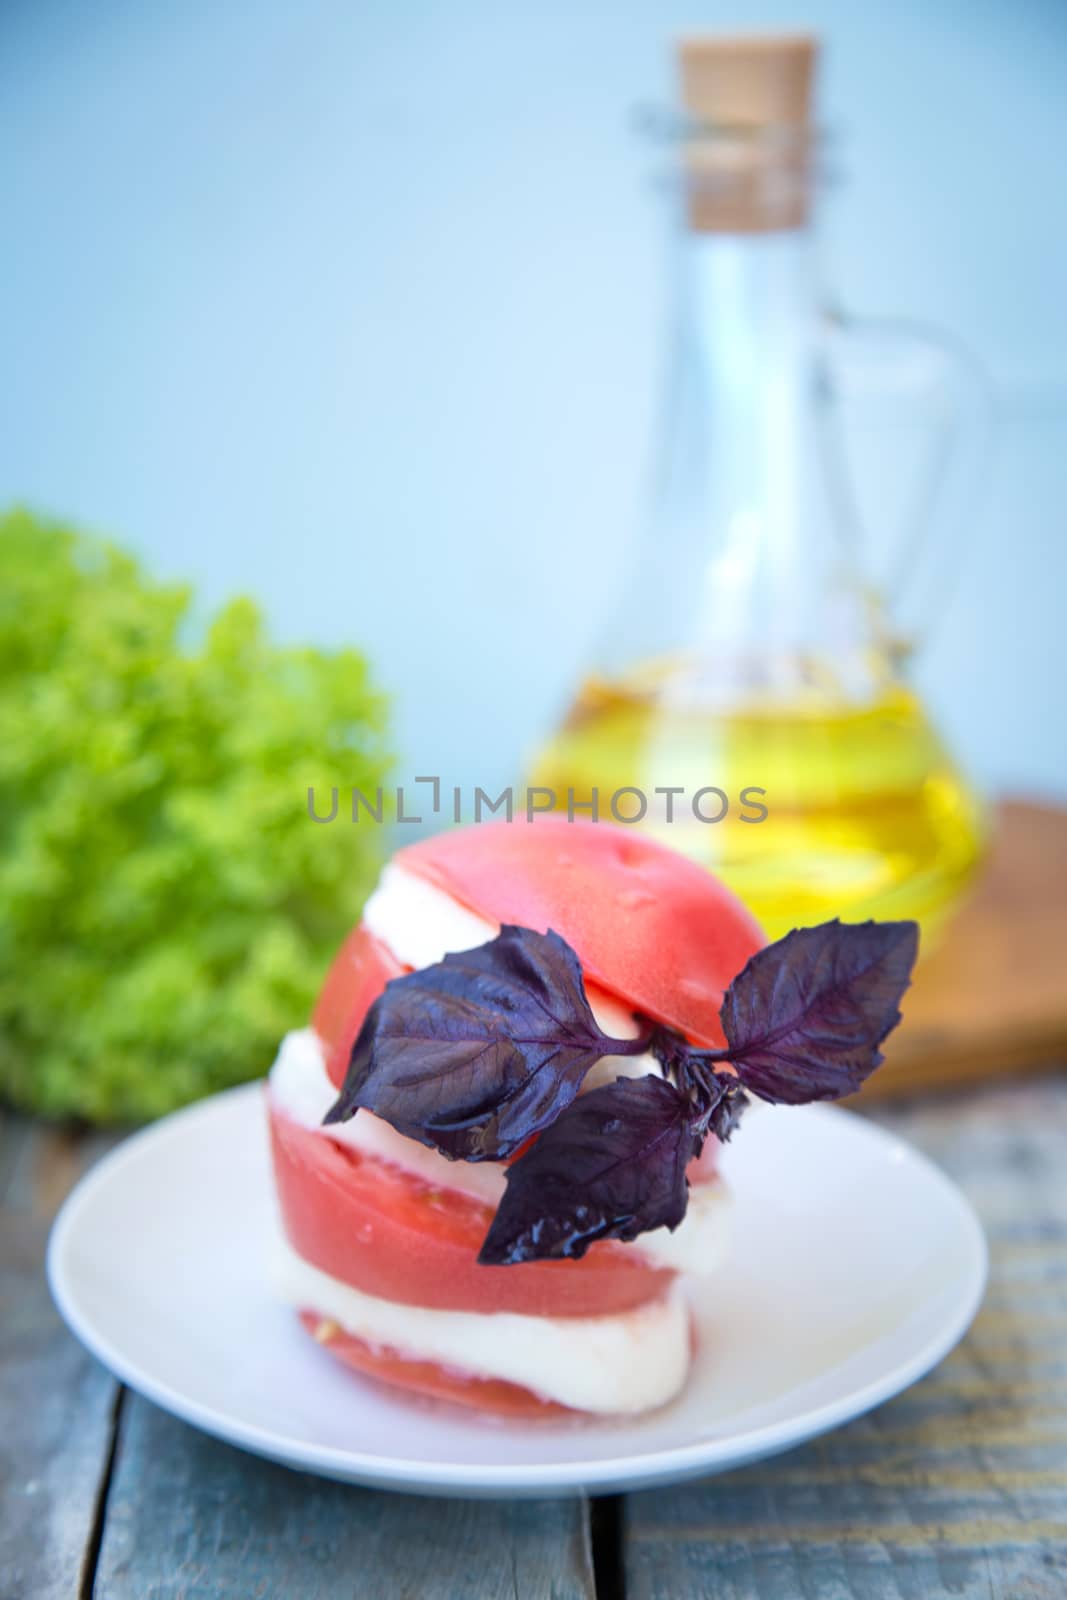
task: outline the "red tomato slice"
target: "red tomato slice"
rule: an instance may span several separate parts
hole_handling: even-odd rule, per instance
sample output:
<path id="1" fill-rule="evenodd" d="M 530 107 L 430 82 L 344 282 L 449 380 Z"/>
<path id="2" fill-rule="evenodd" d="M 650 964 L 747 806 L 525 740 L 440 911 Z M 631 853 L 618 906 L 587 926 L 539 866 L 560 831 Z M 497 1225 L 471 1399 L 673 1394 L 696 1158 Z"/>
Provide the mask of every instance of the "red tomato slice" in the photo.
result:
<path id="1" fill-rule="evenodd" d="M 497 1415 L 531 1420 L 576 1414 L 572 1409 L 542 1398 L 521 1386 L 499 1379 L 477 1377 L 442 1367 L 434 1362 L 413 1359 L 387 1347 L 372 1346 L 314 1312 L 304 1310 L 299 1313 L 303 1325 L 330 1353 L 355 1370 L 402 1389 Z"/>
<path id="2" fill-rule="evenodd" d="M 573 946 L 587 975 L 632 1008 L 676 1028 L 701 1045 L 725 1044 L 718 1017 L 724 990 L 766 939 L 740 900 L 706 870 L 642 834 L 621 827 L 546 816 L 531 822 L 496 822 L 447 831 L 404 848 L 396 855 L 396 864 L 427 879 L 488 920 L 515 923 L 541 931 L 552 928 Z"/>
<path id="3" fill-rule="evenodd" d="M 390 979 L 400 975 L 406 970 L 361 922 L 349 934 L 332 964 L 312 1015 L 312 1025 L 324 1046 L 328 1075 L 336 1088 L 342 1085 L 353 1045 L 368 1009 Z"/>
<path id="4" fill-rule="evenodd" d="M 634 1246 L 605 1241 L 594 1245 L 581 1261 L 543 1261 L 503 1267 L 479 1266 L 477 1255 L 493 1216 L 493 1208 L 473 1197 L 433 1187 L 397 1166 L 366 1155 L 292 1120 L 271 1106 L 270 1121 L 276 1182 L 285 1230 L 294 1250 L 311 1264 L 363 1292 L 394 1302 L 440 1309 L 566 1317 L 605 1315 L 629 1310 L 663 1295 L 675 1273 L 653 1265 Z"/>

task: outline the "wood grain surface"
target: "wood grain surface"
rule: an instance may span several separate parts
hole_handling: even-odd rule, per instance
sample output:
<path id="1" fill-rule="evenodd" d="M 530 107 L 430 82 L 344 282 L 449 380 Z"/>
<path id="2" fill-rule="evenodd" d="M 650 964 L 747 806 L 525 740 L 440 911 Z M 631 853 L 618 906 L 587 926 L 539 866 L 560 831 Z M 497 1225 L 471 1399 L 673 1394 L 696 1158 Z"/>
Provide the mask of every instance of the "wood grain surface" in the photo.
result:
<path id="1" fill-rule="evenodd" d="M 8 1118 L 0 1124 L 0 1552 L 0 1596 L 7 1600 L 66 1600 L 77 1593 L 83 1562 L 90 1560 L 98 1496 L 110 1447 L 116 1387 L 108 1375 L 69 1337 L 53 1307 L 42 1273 L 44 1253 L 50 1219 L 70 1185 L 111 1141 L 97 1137 L 80 1139 Z"/>
<path id="2" fill-rule="evenodd" d="M 971 896 L 945 932 L 942 943 L 922 960 L 903 1008 L 904 1022 L 886 1047 L 886 1062 L 873 1079 L 863 1098 L 874 1098 L 1061 1065 L 1067 1060 L 1067 811 L 1016 802 L 999 807 L 989 861 Z"/>
<path id="3" fill-rule="evenodd" d="M 385 1595 L 415 1599 L 586 1600 L 594 1594 L 587 1511 L 584 1501 L 471 1501 L 389 1495 L 304 1475 L 246 1455 L 191 1430 L 134 1394 L 124 1400 L 95 1591 L 109 1600 L 211 1600 L 223 1596 L 276 1596 L 283 1600 L 344 1595 L 345 1600 L 376 1600 Z"/>
<path id="4" fill-rule="evenodd" d="M 875 1109 L 873 1114 L 923 1147 L 964 1185 L 983 1214 L 993 1249 L 987 1304 L 964 1344 L 930 1377 L 875 1413 L 796 1452 L 736 1473 L 618 1500 L 496 1503 L 407 1498 L 331 1484 L 261 1462 L 196 1432 L 119 1388 L 61 1330 L 40 1275 L 47 1219 L 74 1178 L 104 1145 L 12 1120 L 0 1128 L 0 1395 L 3 1399 L 0 1600 L 89 1600 L 331 1600 L 367 1596 L 501 1596 L 765 1600 L 1058 1600 L 1067 1595 L 1067 1079 L 1047 1078 Z"/>

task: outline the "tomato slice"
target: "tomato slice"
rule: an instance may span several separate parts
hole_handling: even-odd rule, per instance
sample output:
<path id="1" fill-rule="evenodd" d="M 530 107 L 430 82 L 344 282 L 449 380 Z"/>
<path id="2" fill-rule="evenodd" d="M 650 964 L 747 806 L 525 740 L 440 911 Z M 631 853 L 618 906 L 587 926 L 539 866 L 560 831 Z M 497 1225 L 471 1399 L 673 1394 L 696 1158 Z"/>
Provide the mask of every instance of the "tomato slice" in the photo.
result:
<path id="1" fill-rule="evenodd" d="M 603 1240 L 578 1261 L 542 1261 L 502 1267 L 478 1265 L 477 1255 L 493 1216 L 493 1208 L 479 1199 L 451 1190 L 437 1189 L 399 1167 L 366 1154 L 294 1121 L 271 1105 L 270 1124 L 276 1181 L 285 1231 L 294 1250 L 312 1265 L 365 1293 L 399 1303 L 439 1309 L 565 1317 L 597 1316 L 630 1310 L 662 1295 L 675 1274 L 650 1263 L 636 1247 Z"/>
<path id="2" fill-rule="evenodd" d="M 328 1075 L 336 1088 L 341 1088 L 354 1043 L 368 1009 L 390 979 L 402 975 L 407 969 L 397 962 L 390 951 L 360 922 L 349 934 L 333 962 L 315 1006 L 311 1022 L 324 1047 Z"/>
<path id="3" fill-rule="evenodd" d="M 716 1047 L 725 1043 L 719 1020 L 723 991 L 765 941 L 761 929 L 738 898 L 705 869 L 644 835 L 616 826 L 542 815 L 532 823 L 500 821 L 447 831 L 401 849 L 396 864 L 431 881 L 488 921 L 516 923 L 542 932 L 551 927 L 573 946 L 587 976 L 634 1009 L 676 1028 L 698 1043 Z"/>
<path id="4" fill-rule="evenodd" d="M 542 1398 L 521 1386 L 501 1379 L 478 1377 L 440 1366 L 436 1362 L 413 1359 L 391 1348 L 373 1346 L 312 1311 L 299 1312 L 301 1322 L 317 1341 L 344 1363 L 359 1372 L 404 1390 L 502 1416 L 531 1420 L 578 1414 L 570 1408 Z"/>

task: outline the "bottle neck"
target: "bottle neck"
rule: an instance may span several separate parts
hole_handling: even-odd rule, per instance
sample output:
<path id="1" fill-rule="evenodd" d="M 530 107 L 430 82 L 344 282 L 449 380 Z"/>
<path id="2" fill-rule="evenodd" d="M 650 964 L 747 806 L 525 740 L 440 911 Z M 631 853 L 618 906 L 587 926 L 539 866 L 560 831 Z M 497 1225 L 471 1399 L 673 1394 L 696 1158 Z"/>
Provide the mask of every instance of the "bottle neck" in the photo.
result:
<path id="1" fill-rule="evenodd" d="M 791 593 L 803 545 L 810 531 L 816 358 L 812 237 L 806 229 L 756 234 L 688 233 L 683 242 L 679 343 L 683 396 L 677 419 L 684 467 L 673 481 L 681 500 L 677 518 L 703 546 L 706 630 L 720 639 L 755 626 L 751 608 L 760 607 L 762 629 L 772 637 L 782 630 L 782 614 L 794 611 Z"/>
<path id="2" fill-rule="evenodd" d="M 791 694 L 807 676 L 809 660 L 833 633 L 839 660 L 858 661 L 867 634 L 861 594 L 826 475 L 824 356 L 812 231 L 802 228 L 758 233 L 686 232 L 681 242 L 671 403 L 666 413 L 650 528 L 634 587 L 649 610 L 671 617 L 694 662 L 694 692 L 735 696 L 746 690 Z"/>
<path id="3" fill-rule="evenodd" d="M 803 419 L 812 365 L 815 316 L 814 248 L 809 229 L 757 234 L 687 233 L 683 245 L 681 297 L 682 337 L 699 377 L 717 433 L 718 470 L 735 468 L 740 491 L 747 479 L 749 495 L 769 489 L 771 462 L 775 479 L 789 464 L 795 430 Z"/>

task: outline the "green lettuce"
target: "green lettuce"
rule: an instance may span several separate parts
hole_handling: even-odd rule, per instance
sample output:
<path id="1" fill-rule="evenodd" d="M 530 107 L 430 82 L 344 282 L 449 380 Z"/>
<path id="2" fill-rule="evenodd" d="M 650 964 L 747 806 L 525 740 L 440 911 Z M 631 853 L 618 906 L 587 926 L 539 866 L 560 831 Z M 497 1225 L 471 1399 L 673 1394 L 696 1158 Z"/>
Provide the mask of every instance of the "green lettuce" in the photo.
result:
<path id="1" fill-rule="evenodd" d="M 361 654 L 272 645 L 253 602 L 235 599 L 191 645 L 190 590 L 150 580 L 135 560 L 113 546 L 19 511 L 0 517 L 0 1098 L 35 1112 L 107 1122 L 148 1118 L 267 1070 L 281 1034 L 306 1020 L 316 989 L 376 874 L 383 830 L 372 826 L 316 825 L 307 816 L 307 787 L 342 782 L 372 792 L 386 772 L 385 709 Z"/>

